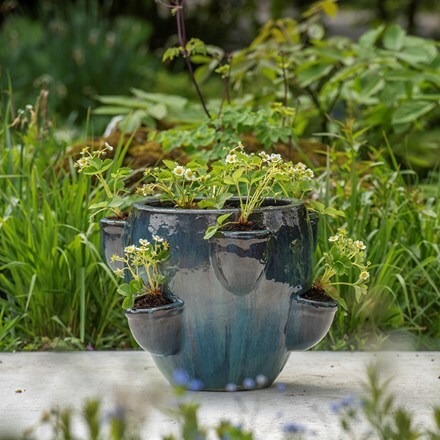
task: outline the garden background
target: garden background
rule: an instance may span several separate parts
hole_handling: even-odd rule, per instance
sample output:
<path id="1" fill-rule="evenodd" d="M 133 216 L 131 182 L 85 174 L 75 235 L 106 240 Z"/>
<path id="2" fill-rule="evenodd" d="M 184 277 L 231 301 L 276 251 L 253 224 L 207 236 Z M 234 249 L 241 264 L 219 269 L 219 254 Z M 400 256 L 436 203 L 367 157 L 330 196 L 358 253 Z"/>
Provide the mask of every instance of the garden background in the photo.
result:
<path id="1" fill-rule="evenodd" d="M 168 156 L 183 163 L 194 157 L 213 160 L 240 139 L 250 151 L 274 152 L 312 167 L 320 178 L 312 200 L 320 202 L 330 215 L 335 208 L 344 211 L 345 217 L 328 215 L 320 220 L 316 264 L 328 247 L 327 237 L 344 225 L 351 235 L 364 241 L 372 265 L 369 292 L 359 303 L 349 288 L 341 290 L 349 311 L 339 310 L 329 336 L 317 347 L 328 349 L 440 349 L 440 172 L 440 85 L 438 39 L 440 8 L 436 1 L 383 1 L 361 0 L 356 2 L 259 0 L 189 1 L 185 12 L 191 64 L 206 107 L 204 111 L 180 53 L 167 52 L 168 62 L 161 62 L 166 49 L 178 45 L 174 16 L 159 1 L 20 1 L 8 0 L 0 4 L 0 102 L 0 350 L 126 349 L 135 347 L 120 306 L 116 279 L 101 258 L 98 219 L 90 225 L 88 205 L 104 200 L 103 191 L 73 166 L 85 144 L 100 149 L 106 142 L 115 147 L 114 169 L 124 162 L 139 171 Z M 140 172 L 132 178 L 133 188 L 139 179 Z"/>

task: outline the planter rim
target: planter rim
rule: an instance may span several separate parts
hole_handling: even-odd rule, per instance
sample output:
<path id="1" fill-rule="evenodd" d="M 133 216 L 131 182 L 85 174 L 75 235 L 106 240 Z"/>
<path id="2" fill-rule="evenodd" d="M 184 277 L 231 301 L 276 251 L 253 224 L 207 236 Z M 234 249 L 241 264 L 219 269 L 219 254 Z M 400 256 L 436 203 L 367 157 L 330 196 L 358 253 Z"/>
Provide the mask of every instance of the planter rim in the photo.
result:
<path id="1" fill-rule="evenodd" d="M 212 238 L 237 239 L 248 239 L 263 238 L 261 239 L 267 238 L 271 235 L 271 231 L 264 229 L 258 229 L 260 230 L 242 231 L 220 231 L 222 230 L 217 231 Z"/>
<path id="2" fill-rule="evenodd" d="M 299 303 L 310 305 L 316 307 L 314 308 L 334 309 L 338 308 L 338 304 L 337 302 L 333 300 L 327 301 L 321 301 L 311 300 L 301 297 L 301 295 L 297 295 L 293 298 Z"/>
<path id="3" fill-rule="evenodd" d="M 174 309 L 179 309 L 184 307 L 184 301 L 179 298 L 171 295 L 167 298 L 173 301 L 172 303 L 156 307 L 151 308 L 135 309 L 125 309 L 124 311 L 125 315 L 152 314 L 156 312 L 165 310 Z"/>
<path id="4" fill-rule="evenodd" d="M 118 225 L 126 223 L 127 220 L 126 219 L 122 219 L 103 217 L 105 218 L 101 218 L 99 222 L 102 223 L 104 223 L 112 225 Z"/>
<path id="5" fill-rule="evenodd" d="M 150 197 L 141 202 L 137 202 L 132 205 L 135 209 L 142 211 L 169 213 L 180 213 L 190 215 L 199 215 L 202 213 L 208 214 L 229 213 L 234 213 L 239 211 L 239 208 L 206 209 L 198 208 L 193 209 L 175 208 L 157 206 L 162 202 L 155 197 Z M 256 208 L 254 212 L 258 212 L 271 211 L 275 209 L 280 210 L 287 210 L 296 207 L 303 206 L 304 204 L 301 200 L 289 198 L 266 198 L 266 200 L 280 202 L 282 203 L 278 206 L 264 206 Z M 238 197 L 233 197 L 229 200 L 238 200 Z"/>

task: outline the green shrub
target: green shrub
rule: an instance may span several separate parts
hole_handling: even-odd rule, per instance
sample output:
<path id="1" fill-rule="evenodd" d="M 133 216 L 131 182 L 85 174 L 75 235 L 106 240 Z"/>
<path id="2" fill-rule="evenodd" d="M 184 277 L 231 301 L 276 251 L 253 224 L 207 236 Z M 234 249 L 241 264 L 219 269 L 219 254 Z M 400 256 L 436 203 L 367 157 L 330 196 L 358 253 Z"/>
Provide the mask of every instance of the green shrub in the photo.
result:
<path id="1" fill-rule="evenodd" d="M 146 47 L 151 28 L 147 22 L 134 18 L 120 17 L 115 20 L 110 20 L 106 11 L 100 8 L 98 2 L 83 0 L 74 4 L 67 2 L 57 6 L 48 2 L 43 3 L 38 22 L 24 16 L 11 15 L 3 24 L 0 34 L 0 65 L 4 74 L 8 74 L 11 78 L 18 106 L 23 106 L 28 103 L 26 99 L 37 94 L 43 88 L 49 90 L 51 108 L 64 116 L 76 117 L 79 113 L 83 119 L 87 109 L 92 103 L 96 94 L 127 93 L 130 86 L 144 84 L 151 80 L 156 63 L 153 57 L 148 55 Z"/>

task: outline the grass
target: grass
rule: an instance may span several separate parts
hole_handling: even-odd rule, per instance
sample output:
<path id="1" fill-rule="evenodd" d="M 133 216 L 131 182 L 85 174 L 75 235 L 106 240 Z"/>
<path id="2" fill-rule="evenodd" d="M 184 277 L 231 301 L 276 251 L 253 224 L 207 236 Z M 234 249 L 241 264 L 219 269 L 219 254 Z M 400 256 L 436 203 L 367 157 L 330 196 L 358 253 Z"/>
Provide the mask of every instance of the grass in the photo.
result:
<path id="1" fill-rule="evenodd" d="M 335 232 L 337 227 L 345 226 L 351 236 L 366 242 L 368 260 L 372 261 L 370 286 L 367 296 L 359 303 L 355 302 L 353 293 L 346 289 L 343 294 L 349 305 L 349 312 L 339 311 L 327 345 L 336 348 L 364 348 L 377 346 L 395 333 L 410 335 L 408 348 L 439 349 L 440 322 L 437 311 L 440 307 L 440 274 L 438 270 L 440 259 L 439 245 L 440 187 L 432 178 L 428 185 L 431 194 L 427 198 L 417 183 L 417 176 L 412 171 L 401 171 L 390 148 L 380 151 L 372 147 L 354 148 L 355 143 L 361 142 L 361 134 L 358 139 L 346 126 L 332 146 L 321 187 L 327 189 L 322 195 L 328 203 L 342 209 L 347 215 L 343 220 L 326 218 L 320 228 L 318 257 L 328 249 L 327 237 Z"/>
<path id="2" fill-rule="evenodd" d="M 119 308 L 115 279 L 100 257 L 99 230 L 97 224 L 90 224 L 88 207 L 91 201 L 100 196 L 97 189 L 92 189 L 86 176 L 78 175 L 71 162 L 66 162 L 62 153 L 67 145 L 57 143 L 50 131 L 41 130 L 38 105 L 32 115 L 28 111 L 28 123 L 21 133 L 11 126 L 8 103 L 6 103 L 2 117 L 3 122 L 0 134 L 0 202 L 1 210 L 0 229 L 0 304 L 3 320 L 0 330 L 0 349 L 11 349 L 14 345 L 36 348 L 42 343 L 73 341 L 76 346 L 115 347 L 127 332 Z M 67 169 L 61 168 L 60 163 L 68 164 Z"/>

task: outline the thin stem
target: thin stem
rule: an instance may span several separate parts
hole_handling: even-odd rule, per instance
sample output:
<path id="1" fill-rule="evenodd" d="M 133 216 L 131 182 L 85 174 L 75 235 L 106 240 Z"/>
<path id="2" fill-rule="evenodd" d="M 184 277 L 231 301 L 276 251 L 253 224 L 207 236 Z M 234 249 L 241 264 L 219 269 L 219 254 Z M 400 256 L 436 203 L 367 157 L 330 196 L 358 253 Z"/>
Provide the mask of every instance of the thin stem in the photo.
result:
<path id="1" fill-rule="evenodd" d="M 195 78 L 194 70 L 190 61 L 186 47 L 186 32 L 184 18 L 184 0 L 177 0 L 176 5 L 176 16 L 177 28 L 179 43 L 182 49 L 183 56 L 190 74 L 191 79 L 196 91 L 204 111 L 208 118 L 211 119 L 211 116 L 208 110 L 198 84 Z"/>

